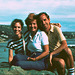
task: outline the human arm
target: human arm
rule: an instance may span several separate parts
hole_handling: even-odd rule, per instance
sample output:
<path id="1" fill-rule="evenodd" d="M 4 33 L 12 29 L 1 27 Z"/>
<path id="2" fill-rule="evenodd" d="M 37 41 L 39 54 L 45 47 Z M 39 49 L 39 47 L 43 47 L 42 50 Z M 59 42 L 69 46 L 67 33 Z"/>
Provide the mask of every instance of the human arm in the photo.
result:
<path id="1" fill-rule="evenodd" d="M 68 47 L 67 44 L 66 40 L 63 40 L 60 47 L 57 48 L 57 49 L 50 53 L 51 54 L 53 55 L 58 53 L 62 51 L 64 49 Z"/>
<path id="2" fill-rule="evenodd" d="M 54 41 L 56 42 L 54 47 L 54 51 L 50 53 L 50 63 L 52 59 L 52 57 L 53 55 L 58 53 L 62 51 L 63 49 L 67 48 L 67 43 L 65 38 L 60 28 L 55 26 L 54 27 L 54 31 L 55 35 L 54 36 L 56 40 Z M 57 42 L 57 40 L 58 40 L 58 41 Z"/>
<path id="3" fill-rule="evenodd" d="M 59 23 L 51 23 L 49 24 L 54 25 L 60 27 L 61 27 L 61 24 Z"/>
<path id="4" fill-rule="evenodd" d="M 62 50 L 67 48 L 67 44 L 66 40 L 63 40 L 61 46 L 57 48 L 57 49 L 50 53 L 50 63 L 52 66 L 52 57 L 53 55 L 58 53 L 62 51 Z"/>
<path id="5" fill-rule="evenodd" d="M 13 59 L 13 50 L 11 48 L 9 51 L 9 59 L 8 60 L 10 64 Z"/>
<path id="6" fill-rule="evenodd" d="M 48 42 L 48 37 L 45 32 L 42 31 L 42 32 L 41 31 L 37 39 L 36 39 L 36 44 L 37 44 L 36 51 L 38 49 L 39 51 L 42 52 L 42 54 L 35 58 L 29 58 L 34 60 L 38 60 L 44 57 L 49 54 L 49 42 Z M 29 47 L 30 48 L 30 47 Z M 39 48 L 38 47 L 39 47 Z M 41 49 L 40 49 L 41 48 Z"/>
<path id="7" fill-rule="evenodd" d="M 60 28 L 55 26 L 54 29 L 54 34 L 55 32 L 54 36 L 55 35 L 54 37 L 56 37 L 55 43 L 56 42 L 55 45 L 56 43 L 55 47 L 56 46 L 59 48 L 54 47 L 57 48 L 52 52 L 51 53 L 52 55 L 56 54 L 60 52 L 67 47 L 67 44 L 66 39 L 63 34 Z M 56 41 L 57 39 L 59 41 Z M 58 43 L 60 45 L 57 45 Z"/>
<path id="8" fill-rule="evenodd" d="M 34 61 L 39 60 L 48 55 L 49 53 L 49 45 L 44 45 L 43 48 L 44 48 L 44 52 L 40 55 L 35 58 L 33 58 L 29 57 L 28 60 L 30 60 Z"/>

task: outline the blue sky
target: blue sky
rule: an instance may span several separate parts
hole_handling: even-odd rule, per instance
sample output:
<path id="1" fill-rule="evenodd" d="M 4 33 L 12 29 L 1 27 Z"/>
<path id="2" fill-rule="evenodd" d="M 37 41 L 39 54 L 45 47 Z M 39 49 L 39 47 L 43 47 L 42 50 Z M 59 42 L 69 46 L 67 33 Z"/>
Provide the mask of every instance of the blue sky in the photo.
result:
<path id="1" fill-rule="evenodd" d="M 62 27 L 61 26 L 62 31 L 75 31 L 75 9 L 74 11 L 75 7 L 75 0 L 0 0 L 0 24 L 10 25 L 13 19 L 18 18 L 23 20 L 24 21 L 26 17 L 27 17 L 29 13 L 35 13 L 37 14 L 41 12 L 46 12 L 50 15 L 51 21 L 51 22 L 56 23 L 60 23 Z"/>

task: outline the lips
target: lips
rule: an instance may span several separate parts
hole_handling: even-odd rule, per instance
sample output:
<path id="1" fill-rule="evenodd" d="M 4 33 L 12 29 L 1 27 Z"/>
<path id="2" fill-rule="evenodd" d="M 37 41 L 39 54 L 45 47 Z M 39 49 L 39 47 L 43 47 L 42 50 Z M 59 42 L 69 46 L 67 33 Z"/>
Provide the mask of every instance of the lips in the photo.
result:
<path id="1" fill-rule="evenodd" d="M 20 32 L 21 31 L 16 31 L 15 29 L 15 34 L 19 34 Z"/>
<path id="2" fill-rule="evenodd" d="M 31 30 L 35 30 L 36 28 L 37 27 L 33 27 L 32 29 L 31 27 Z"/>

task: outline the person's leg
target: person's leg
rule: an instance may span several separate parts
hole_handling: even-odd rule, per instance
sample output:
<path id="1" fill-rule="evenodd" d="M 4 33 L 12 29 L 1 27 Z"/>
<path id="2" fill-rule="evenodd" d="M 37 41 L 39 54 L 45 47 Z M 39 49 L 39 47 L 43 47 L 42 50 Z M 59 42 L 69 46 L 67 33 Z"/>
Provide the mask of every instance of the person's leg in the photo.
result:
<path id="1" fill-rule="evenodd" d="M 54 57 L 53 60 L 53 67 L 55 67 L 57 69 L 58 75 L 65 75 L 65 64 L 64 60 L 60 58 Z"/>
<path id="2" fill-rule="evenodd" d="M 19 66 L 24 69 L 29 70 L 33 69 L 36 70 L 44 70 L 46 67 L 45 60 L 47 57 L 40 59 L 42 60 L 36 61 L 27 61 L 27 59 L 26 57 L 26 61 L 23 55 L 22 61 L 21 59 L 16 59 L 18 60 L 20 61 L 18 61 L 13 65 L 18 66 Z M 35 57 L 34 58 L 40 55 L 42 53 L 36 53 L 36 54 L 31 57 Z M 17 56 L 16 56 L 16 57 L 20 58 Z M 29 56 L 25 56 L 27 57 Z M 20 56 L 20 55 L 19 54 L 19 56 Z M 22 55 L 21 56 L 22 58 Z M 23 61 L 23 59 L 24 59 L 24 60 Z"/>
<path id="3" fill-rule="evenodd" d="M 60 56 L 64 56 L 62 58 L 64 59 L 68 70 L 68 75 L 74 75 L 74 62 L 72 52 L 70 48 L 66 48 L 60 53 L 64 54 Z"/>
<path id="4" fill-rule="evenodd" d="M 27 60 L 28 56 L 26 55 L 20 54 L 16 54 L 13 58 L 12 62 L 11 62 L 13 66 L 17 61 L 23 61 Z"/>
<path id="5" fill-rule="evenodd" d="M 65 52 L 64 52 L 67 59 L 69 62 L 66 61 L 66 64 L 67 64 L 67 68 L 73 68 L 74 67 L 74 59 L 73 58 L 72 52 L 70 48 L 67 48 L 65 49 Z M 65 57 L 64 58 L 65 58 Z M 65 60 L 66 60 L 66 59 Z"/>
<path id="6" fill-rule="evenodd" d="M 45 65 L 44 62 L 40 61 L 17 61 L 15 64 L 15 66 L 19 66 L 23 69 L 28 70 L 33 70 L 31 69 L 38 70 L 44 70 L 45 69 Z"/>
<path id="7" fill-rule="evenodd" d="M 26 55 L 20 54 L 16 54 L 13 59 L 17 61 L 27 60 L 28 56 Z"/>

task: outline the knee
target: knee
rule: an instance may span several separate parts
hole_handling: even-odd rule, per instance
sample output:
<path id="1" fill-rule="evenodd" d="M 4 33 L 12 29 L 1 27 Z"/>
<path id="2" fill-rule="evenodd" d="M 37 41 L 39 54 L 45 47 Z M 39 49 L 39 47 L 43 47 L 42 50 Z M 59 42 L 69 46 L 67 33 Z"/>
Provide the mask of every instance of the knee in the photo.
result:
<path id="1" fill-rule="evenodd" d="M 68 56 L 71 57 L 72 56 L 72 52 L 70 48 L 66 48 L 65 50 Z"/>
<path id="2" fill-rule="evenodd" d="M 72 56 L 72 52 L 70 48 L 68 48 L 69 56 Z"/>
<path id="3" fill-rule="evenodd" d="M 18 61 L 20 57 L 19 58 L 19 54 L 17 54 L 14 56 L 14 60 Z"/>
<path id="4" fill-rule="evenodd" d="M 61 58 L 58 62 L 60 68 L 63 69 L 65 68 L 65 61 L 62 59 Z"/>

